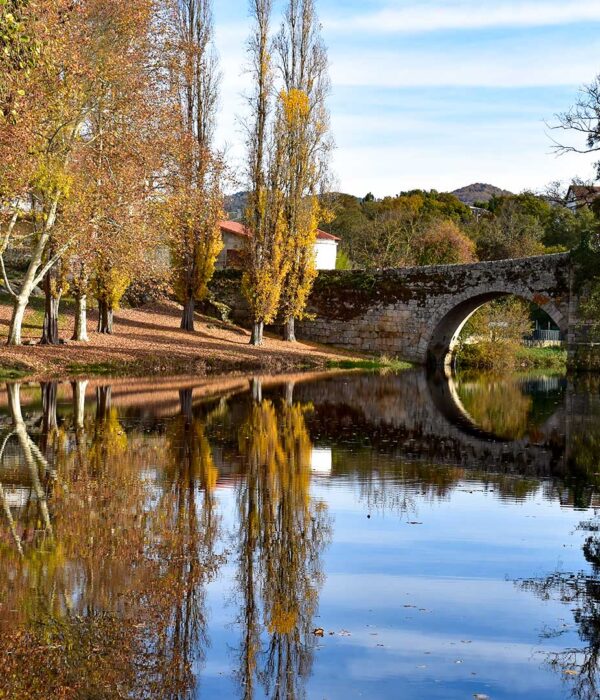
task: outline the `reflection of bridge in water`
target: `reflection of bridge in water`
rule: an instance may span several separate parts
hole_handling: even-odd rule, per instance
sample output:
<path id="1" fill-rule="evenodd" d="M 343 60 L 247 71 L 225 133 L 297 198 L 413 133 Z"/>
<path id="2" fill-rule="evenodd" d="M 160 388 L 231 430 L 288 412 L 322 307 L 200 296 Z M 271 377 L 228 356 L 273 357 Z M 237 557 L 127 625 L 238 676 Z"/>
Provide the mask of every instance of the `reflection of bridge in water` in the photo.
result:
<path id="1" fill-rule="evenodd" d="M 559 406 L 553 415 L 535 431 L 535 438 L 527 437 L 511 440 L 481 428 L 464 408 L 453 382 L 442 377 L 427 377 L 423 371 L 411 371 L 400 374 L 377 377 L 354 377 L 351 381 L 343 377 L 332 377 L 317 385 L 306 384 L 297 387 L 294 395 L 296 400 L 311 402 L 316 406 L 314 416 L 308 418 L 308 424 L 321 438 L 335 442 L 360 442 L 360 436 L 366 437 L 371 446 L 388 452 L 392 451 L 405 461 L 420 461 L 535 476 L 559 475 L 565 468 L 567 425 L 565 406 Z"/>

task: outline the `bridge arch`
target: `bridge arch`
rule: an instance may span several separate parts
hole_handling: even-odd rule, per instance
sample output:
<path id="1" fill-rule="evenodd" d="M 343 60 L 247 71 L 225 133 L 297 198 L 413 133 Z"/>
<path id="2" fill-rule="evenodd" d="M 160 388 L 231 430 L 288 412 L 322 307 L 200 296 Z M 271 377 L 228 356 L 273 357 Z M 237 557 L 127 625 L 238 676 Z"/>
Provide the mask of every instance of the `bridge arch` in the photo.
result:
<path id="1" fill-rule="evenodd" d="M 567 320 L 550 298 L 537 294 L 526 288 L 507 288 L 503 286 L 493 289 L 470 289 L 455 297 L 450 308 L 441 309 L 432 325 L 433 329 L 428 338 L 422 338 L 420 342 L 421 349 L 426 351 L 427 364 L 433 367 L 449 367 L 451 363 L 462 330 L 469 319 L 479 308 L 492 301 L 511 296 L 516 297 L 535 304 L 548 314 L 566 338 L 569 329 Z"/>

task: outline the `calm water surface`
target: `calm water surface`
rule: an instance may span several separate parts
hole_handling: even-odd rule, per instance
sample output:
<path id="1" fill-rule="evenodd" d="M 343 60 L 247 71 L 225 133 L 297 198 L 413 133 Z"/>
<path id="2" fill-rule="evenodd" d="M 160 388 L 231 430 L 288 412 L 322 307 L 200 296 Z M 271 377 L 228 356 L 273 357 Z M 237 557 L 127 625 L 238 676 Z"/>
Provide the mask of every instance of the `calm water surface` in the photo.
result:
<path id="1" fill-rule="evenodd" d="M 274 698 L 533 699 L 599 698 L 600 686 L 600 471 L 600 382 L 546 377 L 464 377 L 450 382 L 413 371 L 398 375 L 298 375 L 279 378 L 173 379 L 8 385 L 0 394 L 0 698 Z"/>

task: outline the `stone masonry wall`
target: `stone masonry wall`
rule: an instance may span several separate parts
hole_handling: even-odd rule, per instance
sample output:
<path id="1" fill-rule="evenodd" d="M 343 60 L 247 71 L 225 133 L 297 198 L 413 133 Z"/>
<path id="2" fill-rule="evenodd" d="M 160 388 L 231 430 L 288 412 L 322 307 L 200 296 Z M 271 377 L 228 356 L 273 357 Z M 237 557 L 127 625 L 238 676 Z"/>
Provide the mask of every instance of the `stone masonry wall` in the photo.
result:
<path id="1" fill-rule="evenodd" d="M 373 271 L 326 271 L 319 274 L 310 298 L 308 310 L 312 318 L 298 323 L 297 338 L 372 353 L 393 355 L 412 362 L 425 363 L 432 348 L 439 347 L 445 353 L 457 330 L 473 311 L 487 301 L 509 294 L 513 294 L 535 303 L 545 310 L 566 335 L 572 334 L 576 304 L 570 297 L 570 258 L 567 253 L 514 260 L 484 262 L 467 265 L 453 265 Z M 216 276 L 210 287 L 215 299 L 231 308 L 231 320 L 246 326 L 249 320 L 248 307 L 241 294 L 241 277 L 239 272 L 226 271 Z"/>

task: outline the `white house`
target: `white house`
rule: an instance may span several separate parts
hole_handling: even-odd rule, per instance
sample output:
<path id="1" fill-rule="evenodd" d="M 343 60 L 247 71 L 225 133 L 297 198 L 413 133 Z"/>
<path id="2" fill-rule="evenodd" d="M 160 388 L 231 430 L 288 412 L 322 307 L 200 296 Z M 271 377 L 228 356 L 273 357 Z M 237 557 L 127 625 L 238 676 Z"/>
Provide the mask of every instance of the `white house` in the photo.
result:
<path id="1" fill-rule="evenodd" d="M 241 256 L 252 234 L 243 224 L 233 221 L 221 221 L 220 225 L 224 246 L 217 260 L 217 268 L 222 269 L 230 267 L 239 267 L 241 260 Z M 331 270 L 336 268 L 337 252 L 340 238 L 332 234 L 319 230 L 317 234 L 317 239 L 314 246 L 317 270 Z"/>

